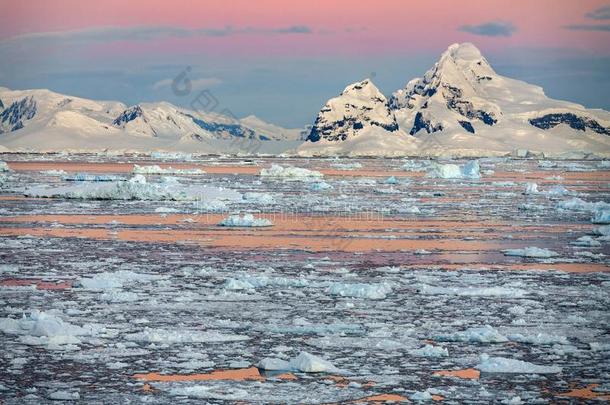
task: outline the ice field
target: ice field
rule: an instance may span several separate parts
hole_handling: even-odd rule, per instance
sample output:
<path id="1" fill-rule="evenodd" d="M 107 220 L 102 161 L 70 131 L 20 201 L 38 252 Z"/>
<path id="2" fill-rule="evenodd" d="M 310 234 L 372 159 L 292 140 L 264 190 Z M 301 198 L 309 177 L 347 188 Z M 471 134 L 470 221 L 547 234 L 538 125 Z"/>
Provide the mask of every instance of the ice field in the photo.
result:
<path id="1" fill-rule="evenodd" d="M 403 159 L 230 158 L 184 156 L 18 155 L 0 154 L 0 225 L 0 402 L 37 404 L 60 400 L 96 403 L 342 403 L 418 402 L 535 404 L 609 401 L 610 393 L 610 163 L 603 161 L 514 160 L 502 158 L 435 162 Z"/>

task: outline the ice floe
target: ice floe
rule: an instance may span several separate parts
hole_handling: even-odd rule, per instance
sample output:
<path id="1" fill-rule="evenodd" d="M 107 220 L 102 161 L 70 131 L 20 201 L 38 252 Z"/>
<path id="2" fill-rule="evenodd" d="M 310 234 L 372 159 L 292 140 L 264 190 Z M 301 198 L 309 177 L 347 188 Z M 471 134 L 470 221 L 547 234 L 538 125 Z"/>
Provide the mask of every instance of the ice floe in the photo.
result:
<path id="1" fill-rule="evenodd" d="M 222 220 L 218 225 L 226 227 L 268 227 L 273 226 L 273 223 L 269 220 L 265 218 L 256 218 L 251 214 L 244 214 L 243 216 L 237 215 L 232 215 Z"/>
<path id="2" fill-rule="evenodd" d="M 478 160 L 473 160 L 463 165 L 451 164 L 443 164 L 435 162 L 431 164 L 427 173 L 427 177 L 447 179 L 478 179 L 481 177 L 480 172 L 480 166 Z"/>
<path id="3" fill-rule="evenodd" d="M 323 177 L 322 173 L 318 171 L 295 167 L 290 166 L 284 167 L 280 165 L 276 164 L 272 164 L 271 168 L 263 168 L 260 173 L 260 176 L 265 177 L 272 177 L 281 178 L 289 180 L 305 180 L 318 179 Z"/>
<path id="4" fill-rule="evenodd" d="M 504 255 L 509 256 L 515 256 L 531 258 L 550 258 L 559 256 L 558 253 L 548 249 L 535 247 L 535 246 L 518 249 L 509 249 L 503 250 Z"/>
<path id="5" fill-rule="evenodd" d="M 474 327 L 463 331 L 445 334 L 441 334 L 434 336 L 434 339 L 438 341 L 451 342 L 466 342 L 489 343 L 501 343 L 509 341 L 507 337 L 498 332 L 496 329 L 489 325 L 486 325 L 482 327 Z"/>
<path id="6" fill-rule="evenodd" d="M 75 325 L 65 321 L 55 313 L 36 310 L 32 310 L 29 315 L 24 315 L 21 319 L 5 318 L 0 318 L 0 331 L 7 334 L 23 335 L 21 341 L 26 344 L 35 345 L 45 345 L 50 349 L 62 348 L 63 345 L 81 344 L 80 336 L 91 336 L 96 334 L 102 329 L 100 325 L 88 324 L 81 326 Z"/>
<path id="7" fill-rule="evenodd" d="M 426 357 L 434 358 L 437 357 L 447 357 L 449 354 L 448 349 L 440 346 L 435 346 L 428 344 L 420 348 L 411 350 L 410 349 L 409 354 L 413 356 Z"/>
<path id="8" fill-rule="evenodd" d="M 392 291 L 392 287 L 387 284 L 371 284 L 359 283 L 351 284 L 335 283 L 330 285 L 327 290 L 329 294 L 345 297 L 375 299 L 384 299 Z"/>
<path id="9" fill-rule="evenodd" d="M 188 330 L 176 328 L 171 330 L 167 329 L 154 329 L 148 327 L 139 332 L 127 334 L 123 337 L 127 340 L 137 342 L 174 344 L 179 343 L 212 343 L 231 342 L 249 340 L 250 336 L 235 334 L 227 334 L 216 331 L 210 331 Z"/>
<path id="10" fill-rule="evenodd" d="M 505 373 L 528 374 L 548 374 L 561 373 L 562 368 L 557 366 L 549 366 L 539 365 L 519 360 L 500 357 L 491 357 L 486 354 L 481 354 L 480 362 L 475 368 L 482 372 L 493 373 Z"/>
<path id="11" fill-rule="evenodd" d="M 304 351 L 301 351 L 299 355 L 288 361 L 275 358 L 265 358 L 258 363 L 257 367 L 266 370 L 296 371 L 310 373 L 329 372 L 336 373 L 341 371 L 330 362 L 326 360 Z"/>
<path id="12" fill-rule="evenodd" d="M 178 169 L 170 167 L 164 168 L 157 165 L 149 165 L 141 166 L 135 163 L 133 168 L 132 173 L 137 174 L 163 174 L 186 175 L 199 175 L 207 173 L 204 170 L 196 168 L 192 169 Z"/>
<path id="13" fill-rule="evenodd" d="M 215 200 L 226 201 L 241 200 L 241 194 L 233 190 L 219 187 L 205 186 L 185 186 L 175 182 L 148 183 L 143 175 L 137 174 L 127 181 L 112 181 L 100 183 L 95 182 L 55 187 L 49 187 L 37 186 L 26 189 L 24 195 L 31 197 L 100 200 L 138 200 L 161 201 L 167 200 L 182 201 L 200 201 L 207 202 Z"/>

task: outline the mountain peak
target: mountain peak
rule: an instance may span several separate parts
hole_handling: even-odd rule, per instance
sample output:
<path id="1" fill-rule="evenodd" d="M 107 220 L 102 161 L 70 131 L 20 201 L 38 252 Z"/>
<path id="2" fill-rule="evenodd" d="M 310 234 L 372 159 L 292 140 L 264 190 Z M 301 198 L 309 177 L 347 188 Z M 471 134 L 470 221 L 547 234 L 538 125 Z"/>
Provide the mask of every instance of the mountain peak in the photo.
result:
<path id="1" fill-rule="evenodd" d="M 467 42 L 465 43 L 455 43 L 449 46 L 446 53 L 451 55 L 452 59 L 457 60 L 469 60 L 473 61 L 479 60 L 483 57 L 479 49 L 472 43 Z"/>
<path id="2" fill-rule="evenodd" d="M 333 142 L 342 141 L 356 136 L 367 127 L 377 127 L 388 132 L 398 131 L 398 125 L 393 114 L 390 109 L 386 98 L 370 79 L 365 80 L 348 85 L 339 96 L 329 100 L 320 111 L 309 136 L 307 140 L 311 142 L 316 142 L 322 139 Z"/>
<path id="3" fill-rule="evenodd" d="M 378 98 L 385 101 L 386 99 L 382 92 L 377 88 L 369 78 L 367 78 L 361 81 L 353 83 L 349 85 L 345 88 L 341 94 L 341 96 L 347 96 L 370 99 Z"/>

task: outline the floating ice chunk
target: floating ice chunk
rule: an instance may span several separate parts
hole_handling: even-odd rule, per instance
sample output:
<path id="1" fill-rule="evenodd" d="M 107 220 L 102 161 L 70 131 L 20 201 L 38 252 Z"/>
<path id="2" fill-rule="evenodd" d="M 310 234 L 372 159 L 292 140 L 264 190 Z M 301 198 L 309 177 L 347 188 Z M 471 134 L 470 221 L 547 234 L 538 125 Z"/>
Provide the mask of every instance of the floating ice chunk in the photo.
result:
<path id="1" fill-rule="evenodd" d="M 179 210 L 174 208 L 168 207 L 159 207 L 155 209 L 156 214 L 157 213 L 174 213 L 179 212 Z"/>
<path id="2" fill-rule="evenodd" d="M 326 190 L 333 189 L 333 186 L 327 183 L 322 181 L 323 182 L 318 182 L 311 184 L 310 189 L 310 190 L 315 191 L 322 191 Z"/>
<path id="3" fill-rule="evenodd" d="M 236 215 L 232 215 L 222 220 L 218 225 L 226 227 L 268 227 L 273 225 L 271 221 L 267 219 L 263 218 L 256 218 L 251 214 L 244 214 L 244 216 Z"/>
<path id="4" fill-rule="evenodd" d="M 262 204 L 274 204 L 275 200 L 272 194 L 267 193 L 253 192 L 247 192 L 243 194 L 243 200 L 247 202 L 257 203 Z"/>
<path id="5" fill-rule="evenodd" d="M 524 194 L 528 195 L 532 194 L 536 194 L 539 192 L 537 183 L 528 183 L 527 182 L 526 187 Z"/>
<path id="6" fill-rule="evenodd" d="M 362 168 L 362 164 L 358 162 L 355 162 L 351 163 L 331 163 L 331 165 L 330 166 L 339 170 L 353 170 L 357 169 Z"/>
<path id="7" fill-rule="evenodd" d="M 520 298 L 526 296 L 528 292 L 522 289 L 507 287 L 475 287 L 471 286 L 461 287 L 446 287 L 432 286 L 425 284 L 421 284 L 418 288 L 419 293 L 426 295 L 453 295 L 462 296 L 493 297 L 509 297 Z"/>
<path id="8" fill-rule="evenodd" d="M 557 205 L 557 208 L 570 211 L 595 212 L 601 210 L 610 210 L 610 203 L 605 202 L 601 201 L 597 202 L 588 202 L 583 200 L 579 198 L 573 198 L 569 200 L 560 201 Z"/>
<path id="9" fill-rule="evenodd" d="M 423 171 L 429 167 L 430 166 L 430 162 L 425 161 L 421 160 L 408 160 L 410 161 L 405 161 L 401 167 L 402 170 L 407 171 Z"/>
<path id="10" fill-rule="evenodd" d="M 602 244 L 598 241 L 592 238 L 591 236 L 586 235 L 579 238 L 575 241 L 571 242 L 571 244 L 576 246 L 591 247 L 600 247 Z"/>
<path id="11" fill-rule="evenodd" d="M 601 226 L 594 229 L 593 232 L 595 235 L 606 236 L 610 236 L 610 225 L 605 225 L 607 226 Z"/>
<path id="12" fill-rule="evenodd" d="M 73 391 L 69 391 L 59 390 L 61 391 L 57 391 L 51 392 L 48 396 L 48 398 L 52 400 L 67 401 L 72 401 L 79 400 L 80 396 L 79 392 Z"/>
<path id="13" fill-rule="evenodd" d="M 11 170 L 6 162 L 2 161 L 0 161 L 0 172 L 10 172 Z"/>
<path id="14" fill-rule="evenodd" d="M 432 401 L 433 399 L 432 393 L 428 390 L 424 390 L 426 391 L 420 391 L 416 392 L 409 397 L 411 400 L 416 401 Z"/>
<path id="15" fill-rule="evenodd" d="M 595 224 L 610 224 L 610 208 L 598 208 L 593 214 L 593 218 L 592 216 L 591 222 Z"/>
<path id="16" fill-rule="evenodd" d="M 127 180 L 123 177 L 115 175 L 97 175 L 85 173 L 77 173 L 73 175 L 66 175 L 61 178 L 65 181 L 86 182 L 101 182 L 122 181 Z"/>
<path id="17" fill-rule="evenodd" d="M 264 370 L 273 371 L 287 371 L 292 369 L 291 362 L 276 358 L 263 358 L 257 365 L 257 367 Z"/>
<path id="18" fill-rule="evenodd" d="M 473 160 L 462 166 L 454 164 L 448 164 L 432 163 L 426 177 L 450 179 L 478 179 L 481 177 L 479 164 L 477 160 Z"/>
<path id="19" fill-rule="evenodd" d="M 535 247 L 527 247 L 520 249 L 509 249 L 503 250 L 504 255 L 509 256 L 514 256 L 534 258 L 549 258 L 559 256 L 557 252 L 552 251 L 548 249 Z"/>
<path id="20" fill-rule="evenodd" d="M 496 329 L 489 325 L 481 327 L 470 328 L 464 331 L 438 335 L 434 337 L 435 340 L 449 342 L 449 341 L 462 342 L 494 343 L 500 343 L 510 341 L 507 337 L 499 333 Z"/>
<path id="21" fill-rule="evenodd" d="M 505 373 L 528 374 L 552 374 L 561 372 L 563 368 L 556 366 L 545 366 L 514 359 L 499 357 L 491 357 L 486 354 L 482 354 L 480 358 L 480 363 L 475 368 L 482 372 L 495 373 Z"/>
<path id="22" fill-rule="evenodd" d="M 509 340 L 515 342 L 526 343 L 534 345 L 542 345 L 565 344 L 569 343 L 565 336 L 553 335 L 545 333 L 541 333 L 526 335 L 518 333 L 514 334 L 510 334 L 507 336 Z"/>
<path id="23" fill-rule="evenodd" d="M 137 273 L 127 270 L 119 270 L 121 271 L 109 272 L 105 272 L 97 274 L 92 277 L 83 277 L 78 280 L 77 285 L 84 288 L 94 290 L 101 290 L 117 288 L 122 288 L 125 284 L 142 283 L 146 283 L 165 278 L 167 276 L 161 275 Z"/>
<path id="24" fill-rule="evenodd" d="M 387 295 L 392 292 L 392 287 L 388 284 L 370 284 L 360 283 L 352 284 L 334 283 L 328 287 L 327 292 L 333 295 L 338 295 L 344 297 L 362 298 L 371 299 L 385 299 Z"/>
<path id="25" fill-rule="evenodd" d="M 340 372 L 340 370 L 328 361 L 304 351 L 302 351 L 298 356 L 288 361 L 275 358 L 266 358 L 259 362 L 258 367 L 267 370 L 284 370 L 289 371 L 289 370 L 309 373 L 330 372 Z"/>
<path id="26" fill-rule="evenodd" d="M 570 191 L 565 188 L 564 186 L 560 185 L 556 185 L 545 191 L 544 193 L 548 195 L 555 196 L 566 195 L 570 194 Z"/>
<path id="27" fill-rule="evenodd" d="M 448 349 L 443 347 L 426 344 L 425 346 L 418 349 L 410 350 L 409 353 L 414 356 L 427 357 L 448 357 Z"/>
<path id="28" fill-rule="evenodd" d="M 192 154 L 190 153 L 178 152 L 152 152 L 150 156 L 154 159 L 171 160 L 185 161 L 189 161 L 192 160 Z"/>
<path id="29" fill-rule="evenodd" d="M 36 197 L 102 200 L 137 200 L 160 201 L 166 200 L 185 201 L 197 201 L 205 202 L 213 200 L 241 200 L 241 194 L 235 191 L 223 188 L 207 186 L 184 186 L 178 183 L 147 183 L 146 178 L 139 173 L 127 181 L 113 181 L 101 183 L 96 182 L 49 188 L 39 187 L 33 187 L 25 191 L 25 196 Z"/>
<path id="30" fill-rule="evenodd" d="M 502 404 L 509 405 L 520 405 L 524 403 L 519 396 L 515 396 L 510 399 L 507 399 L 503 401 L 502 400 Z"/>
<path id="31" fill-rule="evenodd" d="M 272 164 L 271 168 L 263 168 L 260 173 L 260 176 L 265 177 L 275 177 L 282 178 L 290 180 L 305 180 L 309 179 L 322 178 L 323 174 L 317 171 L 307 169 L 288 166 L 289 167 L 283 167 L 276 164 Z"/>
<path id="32" fill-rule="evenodd" d="M 388 178 L 383 182 L 386 184 L 390 184 L 394 185 L 399 183 L 398 182 L 395 176 L 392 176 Z"/>
<path id="33" fill-rule="evenodd" d="M 190 175 L 199 175 L 207 173 L 200 169 L 177 169 L 170 167 L 166 168 L 162 168 L 157 165 L 153 165 L 141 166 L 135 163 L 132 173 L 137 174 L 167 174 Z"/>
<path id="34" fill-rule="evenodd" d="M 128 334 L 124 336 L 126 340 L 137 342 L 162 343 L 172 344 L 175 343 L 216 343 L 225 342 L 242 341 L 250 339 L 247 335 L 226 334 L 216 331 L 194 331 L 174 329 L 175 330 L 153 329 L 147 327 L 140 332 Z"/>
<path id="35" fill-rule="evenodd" d="M 74 325 L 49 312 L 33 310 L 29 316 L 24 316 L 20 319 L 4 318 L 0 318 L 0 331 L 7 334 L 25 335 L 22 339 L 22 343 L 36 345 L 47 345 L 49 349 L 59 348 L 63 345 L 67 345 L 80 343 L 79 336 L 90 336 L 96 334 L 100 327 L 89 324 L 82 326 Z"/>
<path id="36" fill-rule="evenodd" d="M 225 282 L 224 287 L 225 289 L 230 290 L 250 290 L 254 289 L 254 286 L 250 283 L 246 281 L 232 278 L 230 278 Z"/>
<path id="37" fill-rule="evenodd" d="M 63 170 L 48 170 L 44 171 L 40 171 L 41 174 L 48 176 L 57 176 L 59 177 L 68 175 L 67 174 L 67 172 Z"/>

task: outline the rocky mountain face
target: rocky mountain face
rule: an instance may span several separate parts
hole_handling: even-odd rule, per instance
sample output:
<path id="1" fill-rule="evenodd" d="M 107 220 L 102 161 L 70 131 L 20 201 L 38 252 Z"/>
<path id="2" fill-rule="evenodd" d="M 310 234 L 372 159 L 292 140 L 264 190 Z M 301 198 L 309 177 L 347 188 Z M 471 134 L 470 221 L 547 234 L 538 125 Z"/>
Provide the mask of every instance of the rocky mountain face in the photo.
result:
<path id="1" fill-rule="evenodd" d="M 398 124 L 386 98 L 370 80 L 366 80 L 347 86 L 339 96 L 328 101 L 320 111 L 317 117 L 309 135 L 306 140 L 310 142 L 316 142 L 322 140 L 331 142 L 344 141 L 354 137 L 366 127 L 377 127 L 389 132 L 394 132 L 398 130 Z"/>

